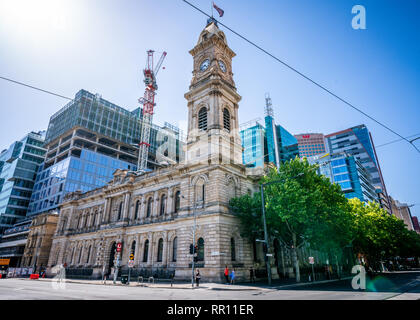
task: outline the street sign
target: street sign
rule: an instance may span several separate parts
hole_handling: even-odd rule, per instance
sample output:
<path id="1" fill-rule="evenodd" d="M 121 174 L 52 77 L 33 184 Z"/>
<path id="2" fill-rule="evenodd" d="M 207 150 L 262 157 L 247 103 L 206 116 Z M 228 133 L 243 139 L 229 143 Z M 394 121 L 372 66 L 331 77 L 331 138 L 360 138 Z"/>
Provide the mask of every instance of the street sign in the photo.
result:
<path id="1" fill-rule="evenodd" d="M 0 265 L 9 265 L 10 261 L 10 259 L 0 259 Z"/>
<path id="2" fill-rule="evenodd" d="M 117 243 L 117 246 L 116 251 L 119 252 L 120 252 L 122 247 L 122 243 Z"/>
<path id="3" fill-rule="evenodd" d="M 310 264 L 314 264 L 314 257 L 309 257 L 309 262 Z"/>
<path id="4" fill-rule="evenodd" d="M 134 254 L 130 254 L 130 255 L 129 259 L 132 260 L 134 260 Z"/>
<path id="5" fill-rule="evenodd" d="M 266 256 L 272 257 L 274 255 L 272 254 L 266 254 Z"/>
<path id="6" fill-rule="evenodd" d="M 129 260 L 128 263 L 128 267 L 130 268 L 134 267 L 134 260 Z"/>

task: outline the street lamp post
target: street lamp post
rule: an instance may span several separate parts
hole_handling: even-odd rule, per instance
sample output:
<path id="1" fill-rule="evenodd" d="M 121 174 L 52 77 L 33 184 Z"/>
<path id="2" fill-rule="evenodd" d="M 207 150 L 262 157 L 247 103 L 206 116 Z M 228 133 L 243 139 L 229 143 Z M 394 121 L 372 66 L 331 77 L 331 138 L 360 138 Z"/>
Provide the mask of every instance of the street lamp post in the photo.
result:
<path id="1" fill-rule="evenodd" d="M 196 222 L 196 213 L 195 215 L 196 207 L 196 202 L 194 199 L 193 212 L 194 221 L 193 230 L 193 247 L 192 264 L 192 276 L 191 281 L 192 289 L 194 286 L 194 273 L 195 263 L 194 259 L 195 243 Z M 181 197 L 186 200 L 186 198 L 182 195 Z M 197 248 L 198 250 L 198 247 Z"/>

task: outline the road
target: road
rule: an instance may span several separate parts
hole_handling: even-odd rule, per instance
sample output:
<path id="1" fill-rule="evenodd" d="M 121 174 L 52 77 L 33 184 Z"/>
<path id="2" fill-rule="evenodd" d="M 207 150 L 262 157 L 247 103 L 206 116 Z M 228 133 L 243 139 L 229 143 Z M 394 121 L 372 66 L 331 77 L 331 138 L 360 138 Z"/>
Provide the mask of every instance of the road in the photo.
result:
<path id="1" fill-rule="evenodd" d="M 23 279 L 0 279 L 0 300 L 43 300 L 47 299 L 68 300 L 157 300 L 286 300 L 332 300 L 370 300 L 399 299 L 416 300 L 420 299 L 420 272 L 402 272 L 380 275 L 367 282 L 367 288 L 364 292 L 351 289 L 351 280 L 345 280 L 327 283 L 283 288 L 269 288 L 261 286 L 239 285 L 229 285 L 204 283 L 198 288 L 192 289 L 187 286 L 161 287 L 146 287 L 136 286 L 132 282 L 132 286 L 112 285 L 110 281 L 108 285 L 100 284 L 65 282 L 65 288 L 55 287 L 50 279 L 35 280 Z"/>

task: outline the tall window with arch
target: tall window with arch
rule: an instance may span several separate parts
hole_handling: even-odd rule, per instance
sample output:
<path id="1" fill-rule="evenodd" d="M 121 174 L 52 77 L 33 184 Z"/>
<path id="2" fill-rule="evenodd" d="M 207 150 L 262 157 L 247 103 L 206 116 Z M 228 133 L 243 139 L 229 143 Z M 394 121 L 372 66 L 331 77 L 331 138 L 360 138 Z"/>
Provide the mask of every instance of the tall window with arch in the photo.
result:
<path id="1" fill-rule="evenodd" d="M 197 182 L 195 188 L 196 195 L 196 199 L 197 203 L 204 203 L 205 199 L 205 184 L 204 179 L 200 178 Z"/>
<path id="2" fill-rule="evenodd" d="M 144 244 L 143 260 L 143 262 L 147 262 L 148 260 L 148 256 L 149 244 L 149 240 L 146 240 Z"/>
<path id="3" fill-rule="evenodd" d="M 200 261 L 204 261 L 204 240 L 203 238 L 199 238 L 197 242 L 198 249 L 197 260 Z"/>
<path id="4" fill-rule="evenodd" d="M 225 129 L 230 132 L 231 129 L 230 114 L 229 110 L 226 108 L 224 108 L 223 113 L 223 123 L 224 129 Z"/>
<path id="5" fill-rule="evenodd" d="M 177 238 L 176 236 L 173 240 L 172 261 L 175 262 L 177 261 Z"/>
<path id="6" fill-rule="evenodd" d="M 121 201 L 119 205 L 118 213 L 118 217 L 117 219 L 118 221 L 121 220 L 122 216 L 122 210 L 123 202 Z"/>
<path id="7" fill-rule="evenodd" d="M 233 238 L 231 238 L 231 244 L 230 242 L 231 252 L 231 259 L 232 261 L 236 261 L 236 254 L 235 239 Z"/>
<path id="8" fill-rule="evenodd" d="M 176 191 L 175 196 L 175 204 L 174 208 L 175 206 L 174 212 L 177 213 L 178 213 L 180 208 L 180 203 L 181 193 L 178 189 L 178 191 Z"/>
<path id="9" fill-rule="evenodd" d="M 205 107 L 203 107 L 199 110 L 198 115 L 198 129 L 204 131 L 208 130 L 207 129 L 207 108 Z"/>
<path id="10" fill-rule="evenodd" d="M 161 237 L 158 242 L 158 246 L 157 251 L 158 249 L 157 256 L 157 262 L 162 262 L 163 252 L 163 240 Z"/>
<path id="11" fill-rule="evenodd" d="M 87 258 L 86 259 L 86 263 L 89 264 L 91 254 L 92 246 L 93 245 L 90 245 L 88 251 Z"/>
<path id="12" fill-rule="evenodd" d="M 152 206 L 152 197 L 149 197 L 147 203 L 147 208 L 146 217 L 150 217 L 151 216 Z"/>
<path id="13" fill-rule="evenodd" d="M 133 241 L 131 246 L 130 255 L 132 254 L 135 255 L 136 245 L 136 241 Z"/>
<path id="14" fill-rule="evenodd" d="M 166 206 L 166 194 L 164 194 L 161 196 L 160 205 L 160 214 L 161 216 L 165 214 Z"/>
<path id="15" fill-rule="evenodd" d="M 135 209 L 134 220 L 136 220 L 137 219 L 139 215 L 140 201 L 141 200 L 137 200 L 136 202 Z"/>

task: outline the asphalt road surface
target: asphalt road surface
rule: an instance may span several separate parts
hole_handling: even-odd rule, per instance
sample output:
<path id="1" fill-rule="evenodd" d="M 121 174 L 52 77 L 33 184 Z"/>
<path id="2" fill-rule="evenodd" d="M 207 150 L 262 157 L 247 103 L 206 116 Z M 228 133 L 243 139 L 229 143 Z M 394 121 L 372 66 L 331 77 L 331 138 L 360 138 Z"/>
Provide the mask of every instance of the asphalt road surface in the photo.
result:
<path id="1" fill-rule="evenodd" d="M 204 283 L 198 288 L 179 287 L 167 288 L 132 286 L 126 286 L 107 284 L 75 283 L 65 282 L 65 288 L 54 286 L 52 281 L 44 280 L 14 279 L 0 279 L 0 300 L 43 300 L 47 299 L 64 300 L 163 300 L 237 300 L 286 300 L 375 300 L 392 299 L 415 300 L 420 299 L 420 272 L 400 272 L 380 275 L 367 281 L 366 290 L 353 290 L 351 286 L 351 280 L 345 280 L 327 283 L 283 288 L 266 288 L 261 286 L 237 285 L 227 285 Z"/>

